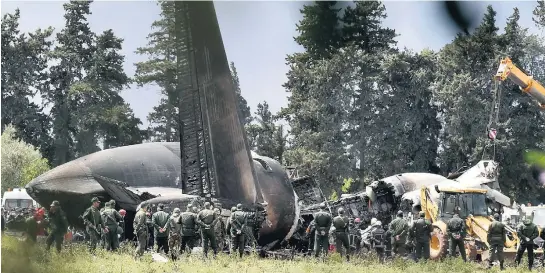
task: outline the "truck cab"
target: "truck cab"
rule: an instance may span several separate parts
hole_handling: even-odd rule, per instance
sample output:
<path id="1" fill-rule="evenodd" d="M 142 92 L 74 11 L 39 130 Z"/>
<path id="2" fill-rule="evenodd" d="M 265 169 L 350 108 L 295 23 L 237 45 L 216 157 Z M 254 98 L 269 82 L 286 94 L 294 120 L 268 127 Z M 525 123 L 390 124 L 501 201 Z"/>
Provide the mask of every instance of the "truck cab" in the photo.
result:
<path id="1" fill-rule="evenodd" d="M 37 203 L 27 193 L 25 189 L 18 188 L 14 188 L 13 190 L 8 189 L 2 197 L 2 207 L 4 211 L 8 211 L 19 208 L 24 208 L 29 209 L 35 207 L 37 207 Z"/>

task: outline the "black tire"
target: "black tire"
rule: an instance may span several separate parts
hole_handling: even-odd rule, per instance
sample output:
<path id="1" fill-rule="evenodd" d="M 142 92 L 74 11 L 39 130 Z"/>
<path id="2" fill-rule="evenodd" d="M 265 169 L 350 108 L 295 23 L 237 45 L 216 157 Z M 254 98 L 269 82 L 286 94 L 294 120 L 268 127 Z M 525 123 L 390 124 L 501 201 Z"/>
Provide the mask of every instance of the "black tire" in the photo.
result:
<path id="1" fill-rule="evenodd" d="M 440 228 L 436 227 L 434 227 L 434 231 L 431 238 L 430 243 L 430 259 L 433 260 L 440 260 L 446 257 L 448 252 L 448 244 L 449 246 L 448 238 L 447 234 L 443 232 Z"/>

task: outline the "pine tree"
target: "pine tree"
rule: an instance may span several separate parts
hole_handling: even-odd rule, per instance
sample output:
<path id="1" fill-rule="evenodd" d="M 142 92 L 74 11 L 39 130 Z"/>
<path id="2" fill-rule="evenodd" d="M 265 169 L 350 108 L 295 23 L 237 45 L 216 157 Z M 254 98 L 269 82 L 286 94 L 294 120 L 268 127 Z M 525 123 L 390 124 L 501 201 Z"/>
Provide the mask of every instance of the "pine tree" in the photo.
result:
<path id="1" fill-rule="evenodd" d="M 545 1 L 541 0 L 538 1 L 538 6 L 534 9 L 533 14 L 533 20 L 537 26 L 543 29 L 545 29 Z"/>
<path id="2" fill-rule="evenodd" d="M 249 124 L 252 120 L 250 108 L 247 103 L 245 99 L 242 95 L 240 87 L 240 83 L 234 62 L 230 62 L 230 68 L 233 81 L 237 98 L 237 102 L 239 114 L 239 117 L 242 125 L 245 126 Z"/>
<path id="3" fill-rule="evenodd" d="M 49 160 L 53 158 L 52 141 L 48 132 L 51 126 L 51 119 L 42 112 L 42 107 L 30 101 L 28 97 L 33 97 L 39 92 L 43 92 L 47 84 L 48 73 L 47 68 L 48 54 L 52 45 L 50 38 L 53 30 L 49 28 L 44 30 L 38 29 L 34 33 L 20 34 L 19 27 L 20 12 L 17 8 L 14 14 L 4 14 L 2 21 L 2 37 L 1 50 L 2 66 L 1 93 L 2 109 L 1 122 L 2 132 L 8 124 L 14 125 L 16 136 L 25 142 L 39 148 L 41 153 Z"/>

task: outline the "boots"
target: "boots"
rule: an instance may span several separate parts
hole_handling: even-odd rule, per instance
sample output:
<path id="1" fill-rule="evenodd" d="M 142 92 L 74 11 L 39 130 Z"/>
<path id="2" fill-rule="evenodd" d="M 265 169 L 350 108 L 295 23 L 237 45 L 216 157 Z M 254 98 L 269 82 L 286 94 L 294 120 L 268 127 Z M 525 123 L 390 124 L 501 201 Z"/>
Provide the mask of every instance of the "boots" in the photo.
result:
<path id="1" fill-rule="evenodd" d="M 347 262 L 351 261 L 350 260 L 350 256 L 348 255 L 346 255 Z"/>
<path id="2" fill-rule="evenodd" d="M 505 270 L 504 265 L 504 261 L 500 261 L 500 270 L 503 270 L 501 271 Z"/>

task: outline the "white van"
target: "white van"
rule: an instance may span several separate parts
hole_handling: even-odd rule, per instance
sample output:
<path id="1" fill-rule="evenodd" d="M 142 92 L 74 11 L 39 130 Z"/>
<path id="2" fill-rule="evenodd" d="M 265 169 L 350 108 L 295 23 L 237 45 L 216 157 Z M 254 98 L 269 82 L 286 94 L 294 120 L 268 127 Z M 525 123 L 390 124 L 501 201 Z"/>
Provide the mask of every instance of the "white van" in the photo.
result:
<path id="1" fill-rule="evenodd" d="M 28 208 L 37 207 L 37 202 L 35 201 L 27 194 L 26 189 L 15 188 L 12 190 L 4 192 L 2 199 L 2 208 L 6 211 L 16 208 Z"/>

